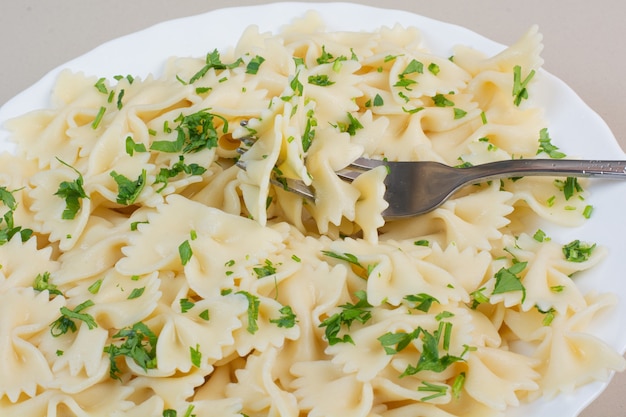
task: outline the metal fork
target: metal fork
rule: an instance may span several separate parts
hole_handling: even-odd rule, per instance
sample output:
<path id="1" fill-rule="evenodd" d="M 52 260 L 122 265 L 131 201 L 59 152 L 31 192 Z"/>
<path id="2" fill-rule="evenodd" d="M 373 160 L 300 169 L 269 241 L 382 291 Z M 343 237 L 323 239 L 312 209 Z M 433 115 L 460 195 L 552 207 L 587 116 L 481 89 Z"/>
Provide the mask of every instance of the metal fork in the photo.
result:
<path id="1" fill-rule="evenodd" d="M 353 181 L 357 176 L 366 171 L 382 165 L 386 167 L 388 173 L 384 181 L 386 188 L 384 197 L 389 206 L 382 214 L 387 219 L 416 216 L 433 210 L 443 204 L 447 199 L 464 186 L 489 180 L 527 176 L 586 177 L 599 177 L 626 180 L 626 160 L 578 160 L 556 159 L 517 159 L 500 161 L 467 167 L 452 167 L 441 163 L 428 161 L 402 162 L 395 162 L 363 158 L 359 158 L 346 168 L 337 172 L 338 176 L 347 181 Z M 298 180 L 282 178 L 271 178 L 271 182 L 304 198 L 315 201 L 315 190 Z M 240 160 L 236 164 L 243 169 L 247 168 L 245 162 Z M 242 147 L 240 153 L 246 153 Z"/>

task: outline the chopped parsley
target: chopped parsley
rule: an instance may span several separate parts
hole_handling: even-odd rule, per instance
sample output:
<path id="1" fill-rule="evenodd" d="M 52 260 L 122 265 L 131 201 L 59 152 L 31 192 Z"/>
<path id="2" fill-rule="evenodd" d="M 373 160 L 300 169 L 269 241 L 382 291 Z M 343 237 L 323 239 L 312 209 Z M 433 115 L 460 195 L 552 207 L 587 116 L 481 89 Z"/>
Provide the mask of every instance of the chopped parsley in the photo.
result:
<path id="1" fill-rule="evenodd" d="M 528 99 L 528 95 L 527 86 L 530 81 L 535 75 L 535 70 L 531 70 L 531 72 L 522 81 L 521 68 L 519 65 L 516 65 L 513 70 L 514 74 L 514 79 L 512 93 L 514 100 L 514 105 L 519 106 L 522 100 Z"/>
<path id="2" fill-rule="evenodd" d="M 187 164 L 185 163 L 183 155 L 179 155 L 179 161 L 174 164 L 171 168 L 161 168 L 155 179 L 154 184 L 164 184 L 156 192 L 161 192 L 168 184 L 169 180 L 177 176 L 182 173 L 193 176 L 198 176 L 204 174 L 207 169 L 195 163 Z"/>
<path id="3" fill-rule="evenodd" d="M 276 324 L 279 328 L 291 328 L 295 326 L 297 322 L 297 319 L 295 314 L 290 306 L 283 306 L 278 312 L 282 315 L 277 319 L 269 319 L 270 323 Z"/>
<path id="4" fill-rule="evenodd" d="M 575 240 L 563 246 L 562 250 L 566 260 L 571 262 L 575 262 L 580 263 L 588 260 L 596 247 L 596 244 L 583 243 L 579 240 Z"/>
<path id="5" fill-rule="evenodd" d="M 248 319 L 247 330 L 250 334 L 254 334 L 258 329 L 258 322 L 260 301 L 258 297 L 246 291 L 240 291 L 236 294 L 242 294 L 247 298 L 248 302 L 247 317 Z"/>
<path id="6" fill-rule="evenodd" d="M 501 268 L 495 275 L 496 282 L 492 294 L 498 294 L 515 291 L 522 291 L 522 302 L 524 301 L 526 293 L 525 287 L 524 287 L 518 274 L 519 274 L 527 267 L 527 262 L 518 262 L 507 268 Z"/>
<path id="7" fill-rule="evenodd" d="M 63 295 L 61 291 L 57 287 L 56 285 L 50 282 L 50 272 L 47 271 L 41 274 L 38 274 L 33 283 L 33 288 L 37 291 L 43 291 L 47 290 L 51 296 L 54 295 Z"/>
<path id="8" fill-rule="evenodd" d="M 91 125 L 94 130 L 97 129 L 101 122 L 106 111 L 106 107 L 102 106 L 101 106 L 92 123 L 92 125 Z"/>
<path id="9" fill-rule="evenodd" d="M 454 120 L 462 118 L 467 114 L 467 112 L 459 108 L 454 108 Z"/>
<path id="10" fill-rule="evenodd" d="M 409 365 L 399 377 L 414 375 L 421 371 L 442 372 L 455 362 L 464 361 L 463 357 L 467 351 L 471 350 L 470 346 L 466 346 L 464 352 L 459 356 L 449 355 L 448 351 L 451 335 L 452 323 L 441 321 L 439 325 L 438 329 L 431 333 L 420 327 L 416 330 L 421 334 L 422 346 L 422 351 L 416 365 Z M 447 352 L 440 356 L 440 351 L 439 346 L 443 335 L 442 349 Z"/>
<path id="11" fill-rule="evenodd" d="M 337 127 L 341 132 L 347 132 L 350 136 L 354 136 L 358 130 L 363 128 L 363 126 L 360 122 L 355 116 L 348 112 L 347 114 L 348 122 L 339 122 L 333 127 Z"/>
<path id="12" fill-rule="evenodd" d="M 217 147 L 219 136 L 218 130 L 215 125 L 215 118 L 221 119 L 223 125 L 221 131 L 225 135 L 228 131 L 229 126 L 227 120 L 223 117 L 209 112 L 204 109 L 195 113 L 187 115 L 181 115 L 174 121 L 179 123 L 175 129 L 177 133 L 177 139 L 174 141 L 154 141 L 149 149 L 170 153 L 182 152 L 185 153 L 193 153 L 198 152 L 204 149 L 211 149 Z"/>
<path id="13" fill-rule="evenodd" d="M 264 266 L 254 267 L 253 270 L 257 276 L 257 278 L 261 278 L 272 275 L 276 274 L 277 271 L 275 266 L 270 259 L 266 259 L 263 265 Z"/>
<path id="14" fill-rule="evenodd" d="M 73 181 L 65 181 L 61 182 L 58 189 L 54 194 L 65 200 L 66 207 L 62 213 L 62 219 L 67 220 L 71 220 L 75 218 L 81 207 L 80 199 L 85 198 L 89 198 L 83 188 L 84 180 L 81 173 L 76 169 L 63 161 L 57 158 L 59 162 L 68 167 L 78 174 L 78 178 Z"/>
<path id="15" fill-rule="evenodd" d="M 428 294 L 424 293 L 420 293 L 418 294 L 405 296 L 404 299 L 409 302 L 414 303 L 414 308 L 423 312 L 427 313 L 434 302 L 435 303 L 441 304 L 436 298 Z"/>
<path id="16" fill-rule="evenodd" d="M 193 253 L 189 240 L 186 240 L 180 244 L 178 248 L 179 255 L 182 265 L 184 266 L 188 263 L 191 258 L 193 254 Z"/>
<path id="17" fill-rule="evenodd" d="M 335 314 L 327 318 L 320 323 L 319 327 L 325 328 L 325 336 L 330 346 L 339 343 L 355 343 L 349 334 L 345 334 L 339 338 L 339 333 L 343 327 L 349 329 L 355 320 L 364 324 L 372 317 L 371 310 L 372 307 L 367 300 L 367 296 L 365 291 L 357 291 L 355 294 L 358 300 L 355 304 L 349 303 L 340 306 L 341 312 Z"/>
<path id="18" fill-rule="evenodd" d="M 544 151 L 551 159 L 560 159 L 565 157 L 566 155 L 558 150 L 559 148 L 551 143 L 551 139 L 547 128 L 542 128 L 540 131 L 540 135 L 538 140 L 539 144 L 539 147 L 537 151 L 537 155 Z"/>
<path id="19" fill-rule="evenodd" d="M 131 328 L 126 328 L 113 335 L 111 339 L 117 339 L 123 342 L 119 345 L 111 344 L 104 348 L 104 352 L 109 354 L 110 366 L 110 377 L 114 379 L 120 379 L 121 371 L 117 364 L 117 358 L 124 356 L 131 358 L 139 366 L 145 371 L 149 369 L 154 369 L 157 367 L 156 346 L 158 338 L 153 331 L 148 328 L 144 323 L 139 322 L 134 324 Z"/>
<path id="20" fill-rule="evenodd" d="M 198 368 L 201 366 L 202 360 L 202 354 L 199 349 L 199 345 L 197 343 L 195 348 L 191 347 L 189 348 L 190 350 L 190 358 L 193 365 Z"/>
<path id="21" fill-rule="evenodd" d="M 308 77 L 308 83 L 311 84 L 319 86 L 329 86 L 335 84 L 335 82 L 331 81 L 328 75 L 324 74 L 320 74 L 316 75 L 312 75 Z"/>
<path id="22" fill-rule="evenodd" d="M 301 139 L 304 152 L 307 152 L 310 147 L 315 136 L 315 129 L 313 128 L 317 126 L 317 119 L 313 116 L 315 115 L 313 110 L 309 110 L 307 113 L 307 118 L 304 132 L 303 133 Z"/>
<path id="23" fill-rule="evenodd" d="M 249 62 L 246 67 L 246 73 L 256 75 L 261 65 L 265 60 L 265 58 L 261 56 L 257 55 L 256 56 L 252 58 Z"/>
<path id="24" fill-rule="evenodd" d="M 133 181 L 121 174 L 119 174 L 115 171 L 110 171 L 110 176 L 114 179 L 118 186 L 118 194 L 116 198 L 116 203 L 123 205 L 133 205 L 145 186 L 147 173 L 143 168 L 141 173 L 135 181 Z"/>
<path id="25" fill-rule="evenodd" d="M 401 351 L 407 347 L 412 341 L 418 338 L 422 330 L 423 329 L 419 328 L 410 333 L 402 332 L 394 333 L 388 332 L 377 338 L 381 344 L 387 355 L 392 355 L 397 353 Z"/>
<path id="26" fill-rule="evenodd" d="M 425 402 L 443 396 L 447 395 L 448 385 L 440 385 L 428 382 L 429 381 L 422 381 L 422 385 L 417 388 L 417 392 L 430 392 L 434 393 L 420 399 Z"/>
<path id="27" fill-rule="evenodd" d="M 321 251 L 326 256 L 347 262 L 353 266 L 352 271 L 363 279 L 367 279 L 375 265 L 363 266 L 355 255 L 349 253 L 345 253 L 341 254 L 330 251 Z"/>
<path id="28" fill-rule="evenodd" d="M 434 63 L 430 63 L 428 67 L 428 71 L 432 73 L 434 76 L 438 75 L 440 71 L 440 67 L 436 63 L 432 62 Z"/>
<path id="29" fill-rule="evenodd" d="M 127 154 L 132 157 L 135 152 L 141 153 L 139 152 L 146 152 L 147 150 L 144 144 L 142 143 L 136 143 L 131 136 L 126 137 L 125 145 L 125 149 Z"/>
<path id="30" fill-rule="evenodd" d="M 50 325 L 51 329 L 50 330 L 53 337 L 57 337 L 67 333 L 69 331 L 76 332 L 77 328 L 75 320 L 82 321 L 91 329 L 98 327 L 97 324 L 92 316 L 86 313 L 80 313 L 85 309 L 94 305 L 93 300 L 88 300 L 76 306 L 72 311 L 66 307 L 60 307 L 61 316 Z"/>
<path id="31" fill-rule="evenodd" d="M 440 94 L 436 94 L 435 96 L 431 97 L 433 104 L 437 107 L 451 107 L 455 105 L 455 103 L 444 96 L 446 95 Z"/>
<path id="32" fill-rule="evenodd" d="M 181 298 L 179 301 L 180 306 L 181 310 L 181 313 L 185 313 L 187 312 L 195 306 L 195 303 L 186 298 Z"/>
<path id="33" fill-rule="evenodd" d="M 127 299 L 129 299 L 129 300 L 138 298 L 142 296 L 145 290 L 145 287 L 140 287 L 142 288 L 134 288 L 131 292 Z"/>
<path id="34" fill-rule="evenodd" d="M 206 55 L 205 64 L 197 73 L 192 76 L 188 83 L 192 84 L 206 75 L 207 72 L 212 68 L 216 70 L 232 69 L 237 67 L 244 61 L 240 58 L 234 62 L 229 64 L 225 64 L 221 62 L 220 54 L 217 49 L 215 49 Z"/>
<path id="35" fill-rule="evenodd" d="M 582 187 L 579 183 L 577 177 L 568 177 L 564 180 L 560 180 L 558 179 L 554 181 L 555 186 L 564 193 L 565 199 L 568 200 L 577 193 L 584 191 Z"/>

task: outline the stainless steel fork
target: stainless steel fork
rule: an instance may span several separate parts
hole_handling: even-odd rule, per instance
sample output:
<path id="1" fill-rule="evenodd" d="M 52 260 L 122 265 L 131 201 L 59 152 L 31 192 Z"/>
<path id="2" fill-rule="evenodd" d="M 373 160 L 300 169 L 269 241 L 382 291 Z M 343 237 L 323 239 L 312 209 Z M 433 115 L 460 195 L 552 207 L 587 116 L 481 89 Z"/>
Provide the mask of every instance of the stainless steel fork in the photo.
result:
<path id="1" fill-rule="evenodd" d="M 410 217 L 426 213 L 438 207 L 463 186 L 496 179 L 530 176 L 579 177 L 599 177 L 626 180 L 626 160 L 579 160 L 557 159 L 516 159 L 500 161 L 467 167 L 452 167 L 441 163 L 428 161 L 395 162 L 363 158 L 359 158 L 346 168 L 337 172 L 338 177 L 350 182 L 364 172 L 382 165 L 386 167 L 388 173 L 384 181 L 386 188 L 384 197 L 389 205 L 382 215 L 387 219 Z M 284 189 L 314 201 L 316 192 L 302 181 L 281 177 L 273 177 L 270 181 Z M 240 160 L 236 163 L 240 168 L 245 169 L 245 162 Z M 245 154 L 245 149 L 241 148 L 240 152 Z"/>

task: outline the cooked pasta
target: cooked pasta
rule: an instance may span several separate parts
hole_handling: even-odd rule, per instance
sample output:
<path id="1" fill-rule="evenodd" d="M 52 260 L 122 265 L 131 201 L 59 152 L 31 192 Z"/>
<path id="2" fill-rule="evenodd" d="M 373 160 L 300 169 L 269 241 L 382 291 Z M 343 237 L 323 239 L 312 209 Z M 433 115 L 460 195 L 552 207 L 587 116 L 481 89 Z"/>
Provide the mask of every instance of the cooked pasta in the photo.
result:
<path id="1" fill-rule="evenodd" d="M 51 108 L 34 111 L 9 122 L 15 152 L 0 154 L 0 409 L 2 415 L 63 417 L 200 416 L 381 416 L 497 416 L 522 403 L 566 392 L 625 368 L 624 358 L 587 330 L 592 318 L 616 302 L 612 294 L 584 293 L 576 286 L 576 274 L 600 263 L 607 250 L 591 241 L 556 242 L 538 228 L 538 219 L 569 227 L 581 224 L 590 213 L 586 183 L 569 178 L 515 178 L 467 187 L 438 209 L 417 217 L 385 222 L 384 167 L 366 172 L 349 184 L 335 174 L 359 157 L 394 160 L 433 160 L 461 166 L 514 158 L 557 158 L 565 156 L 550 142 L 549 127 L 532 99 L 534 76 L 540 77 L 542 38 L 535 27 L 495 57 L 460 45 L 450 57 L 432 55 L 417 28 L 396 26 L 358 33 L 327 31 L 318 16 L 310 12 L 274 35 L 250 26 L 231 50 L 211 50 L 204 58 L 170 57 L 161 76 L 121 76 L 109 79 L 65 71 L 58 76 Z M 285 179 L 301 181 L 316 191 L 314 202 L 282 189 Z M 240 157 L 237 147 L 250 145 Z"/>

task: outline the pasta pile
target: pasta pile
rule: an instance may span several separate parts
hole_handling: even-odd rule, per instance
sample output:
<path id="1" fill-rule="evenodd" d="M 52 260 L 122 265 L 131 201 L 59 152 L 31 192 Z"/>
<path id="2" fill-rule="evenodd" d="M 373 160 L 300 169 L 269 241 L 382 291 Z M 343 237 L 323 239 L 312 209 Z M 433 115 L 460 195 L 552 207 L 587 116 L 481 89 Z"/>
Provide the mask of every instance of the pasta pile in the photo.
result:
<path id="1" fill-rule="evenodd" d="M 0 154 L 0 412 L 12 416 L 204 416 L 385 416 L 497 416 L 526 401 L 558 394 L 625 368 L 624 358 L 585 330 L 594 316 L 617 301 L 612 294 L 583 293 L 576 287 L 576 274 L 599 263 L 607 250 L 590 241 L 556 242 L 538 227 L 537 218 L 575 227 L 591 214 L 584 183 L 568 178 L 518 178 L 469 186 L 433 212 L 413 218 L 384 222 L 384 167 L 368 171 L 349 184 L 335 174 L 359 157 L 394 160 L 433 160 L 463 166 L 513 158 L 557 158 L 565 156 L 551 141 L 541 110 L 532 105 L 533 80 L 541 64 L 541 37 L 534 27 L 515 44 L 492 58 L 466 47 L 457 47 L 450 58 L 430 54 L 417 28 L 384 27 L 372 32 L 328 32 L 317 15 L 308 13 L 275 35 L 250 26 L 230 51 L 210 51 L 205 58 L 170 58 L 162 76 L 101 78 L 66 71 L 59 75 L 51 108 L 27 114 L 9 123 L 17 151 Z M 281 188 L 285 179 L 299 180 L 315 189 L 316 201 L 308 201 Z M 243 142 L 250 148 L 240 157 L 237 149 Z M 240 158 L 246 170 L 234 164 Z"/>

